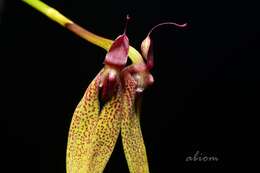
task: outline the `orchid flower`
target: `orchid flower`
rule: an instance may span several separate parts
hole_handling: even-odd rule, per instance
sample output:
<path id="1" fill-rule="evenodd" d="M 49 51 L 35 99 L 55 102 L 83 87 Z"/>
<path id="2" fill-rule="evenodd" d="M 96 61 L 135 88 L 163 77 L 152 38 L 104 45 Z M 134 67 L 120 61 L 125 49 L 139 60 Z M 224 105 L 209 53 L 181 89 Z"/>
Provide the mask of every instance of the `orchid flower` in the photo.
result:
<path id="1" fill-rule="evenodd" d="M 123 147 L 130 173 L 148 173 L 149 169 L 145 146 L 141 131 L 140 120 L 140 108 L 142 93 L 147 86 L 151 85 L 154 81 L 153 77 L 150 72 L 154 65 L 152 47 L 152 42 L 150 36 L 151 32 L 159 26 L 169 24 L 179 27 L 183 27 L 187 24 L 180 25 L 175 23 L 162 23 L 152 28 L 144 40 L 141 45 L 141 51 L 142 55 L 135 49 L 129 45 L 129 41 L 126 32 L 126 26 L 123 34 L 118 36 L 114 41 L 98 36 L 90 32 L 76 24 L 51 7 L 38 0 L 22 0 L 43 13 L 53 20 L 90 42 L 108 50 L 104 60 L 104 66 L 90 84 L 76 108 L 72 118 L 68 138 L 67 146 L 66 167 L 67 173 L 102 173 L 112 153 L 119 135 L 121 134 Z M 128 56 L 132 60 L 133 64 L 126 66 Z M 105 103 L 101 108 L 101 101 Z"/>

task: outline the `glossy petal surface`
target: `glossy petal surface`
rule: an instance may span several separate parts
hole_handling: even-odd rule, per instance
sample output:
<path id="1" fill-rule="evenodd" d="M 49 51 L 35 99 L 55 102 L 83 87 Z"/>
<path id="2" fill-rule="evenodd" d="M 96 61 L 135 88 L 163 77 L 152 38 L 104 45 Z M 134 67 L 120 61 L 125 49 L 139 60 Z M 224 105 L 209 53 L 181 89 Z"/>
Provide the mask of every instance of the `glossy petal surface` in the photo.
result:
<path id="1" fill-rule="evenodd" d="M 129 48 L 129 42 L 128 37 L 124 34 L 119 36 L 118 36 L 111 46 L 107 54 L 106 55 L 105 60 L 105 64 L 110 65 L 116 66 L 120 68 L 124 67 L 126 65 L 127 61 L 128 54 Z"/>

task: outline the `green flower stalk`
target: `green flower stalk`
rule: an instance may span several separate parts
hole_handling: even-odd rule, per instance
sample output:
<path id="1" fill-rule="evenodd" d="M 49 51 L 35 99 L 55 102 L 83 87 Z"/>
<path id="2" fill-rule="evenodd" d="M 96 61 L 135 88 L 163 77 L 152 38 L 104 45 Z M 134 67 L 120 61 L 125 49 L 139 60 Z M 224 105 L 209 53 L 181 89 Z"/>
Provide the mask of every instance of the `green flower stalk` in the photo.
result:
<path id="1" fill-rule="evenodd" d="M 72 119 L 68 136 L 66 162 L 66 167 L 67 173 L 102 173 L 112 153 L 119 135 L 121 134 L 123 147 L 130 173 L 149 173 L 149 169 L 145 146 L 141 131 L 140 120 L 140 111 L 141 99 L 144 89 L 151 85 L 154 81 L 153 77 L 150 72 L 154 65 L 152 47 L 152 43 L 150 35 L 153 30 L 162 25 L 174 25 L 178 27 L 185 27 L 187 24 L 181 25 L 174 23 L 162 23 L 152 28 L 144 40 L 141 45 L 141 51 L 142 55 L 134 48 L 129 45 L 129 41 L 126 32 L 126 26 L 123 34 L 118 36 L 114 41 L 94 34 L 79 26 L 56 10 L 38 0 L 23 0 L 23 1 L 44 14 L 64 27 L 68 29 L 91 43 L 103 48 L 107 51 L 104 62 L 104 66 L 87 88 L 74 113 Z M 128 56 L 132 60 L 133 64 L 126 66 Z M 100 105 L 100 98 L 105 104 L 101 109 Z"/>
<path id="2" fill-rule="evenodd" d="M 58 11 L 39 0 L 21 0 L 31 6 L 42 13 L 48 17 L 52 20 L 58 23 L 62 26 L 66 28 L 79 36 L 93 44 L 94 44 L 107 50 L 109 49 L 113 42 L 114 41 L 97 35 L 93 33 L 78 25 L 63 15 Z M 134 63 L 141 63 L 143 62 L 142 57 L 138 51 L 134 48 L 130 46 L 129 51 L 129 57 L 132 61 Z"/>

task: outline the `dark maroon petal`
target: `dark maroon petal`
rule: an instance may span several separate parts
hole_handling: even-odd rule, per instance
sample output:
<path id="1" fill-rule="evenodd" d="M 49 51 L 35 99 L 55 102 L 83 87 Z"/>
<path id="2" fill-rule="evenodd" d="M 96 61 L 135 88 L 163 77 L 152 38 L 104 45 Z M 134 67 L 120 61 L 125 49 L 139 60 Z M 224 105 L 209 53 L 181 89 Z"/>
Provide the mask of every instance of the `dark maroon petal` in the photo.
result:
<path id="1" fill-rule="evenodd" d="M 106 77 L 102 82 L 102 90 L 101 95 L 102 93 L 102 99 L 105 100 L 108 98 L 108 82 Z"/>
<path id="2" fill-rule="evenodd" d="M 123 34 L 118 37 L 117 38 L 113 43 L 108 52 L 106 55 L 104 63 L 107 65 L 110 65 L 115 66 L 121 68 L 125 66 L 127 62 L 128 53 L 129 47 L 129 42 L 128 37 L 124 34 Z"/>
<path id="3" fill-rule="evenodd" d="M 121 72 L 121 75 L 125 81 L 127 77 L 131 76 L 134 80 L 136 83 L 136 92 L 139 93 L 143 92 L 143 90 L 149 86 L 150 86 L 154 83 L 154 79 L 153 77 L 147 69 L 147 65 L 145 64 L 137 64 L 135 65 L 131 65 L 124 68 Z M 128 86 L 124 86 L 124 88 L 126 87 Z"/>
<path id="4" fill-rule="evenodd" d="M 102 98 L 103 100 L 107 100 L 111 98 L 116 92 L 118 88 L 119 83 L 120 81 L 119 82 L 119 77 L 116 71 L 114 70 L 110 70 L 104 77 L 103 75 L 103 80 L 101 81 L 101 85 L 98 86 L 102 87 Z"/>

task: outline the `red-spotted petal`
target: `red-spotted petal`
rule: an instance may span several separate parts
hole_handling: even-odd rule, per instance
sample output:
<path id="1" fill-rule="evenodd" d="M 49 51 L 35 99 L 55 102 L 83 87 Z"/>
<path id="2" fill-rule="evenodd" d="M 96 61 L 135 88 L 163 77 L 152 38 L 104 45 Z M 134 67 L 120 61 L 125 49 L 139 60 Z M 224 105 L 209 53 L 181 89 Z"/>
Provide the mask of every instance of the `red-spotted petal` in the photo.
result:
<path id="1" fill-rule="evenodd" d="M 117 91 L 116 95 L 113 96 L 104 106 L 99 116 L 97 124 L 92 136 L 91 143 L 89 147 L 90 151 L 87 155 L 86 169 L 85 173 L 102 173 L 111 155 L 116 143 L 120 131 L 122 106 L 121 101 L 122 103 L 122 97 L 121 99 L 122 93 L 121 87 L 120 85 Z"/>
<path id="2" fill-rule="evenodd" d="M 136 105 L 136 91 L 137 85 L 135 81 L 130 74 L 126 74 L 124 78 L 125 82 L 123 97 L 124 100 L 123 105 L 123 111 L 121 127 L 121 133 L 123 145 L 123 147 L 127 161 L 130 173 L 149 173 L 148 161 L 147 159 L 146 150 L 143 139 L 140 125 L 139 116 L 139 109 L 141 108 Z"/>
<path id="3" fill-rule="evenodd" d="M 103 79 L 109 77 L 107 72 L 104 68 L 91 83 L 87 89 L 82 99 L 78 105 L 75 111 L 73 116 L 69 133 L 67 148 L 67 159 L 66 157 L 67 171 L 69 173 L 102 173 L 111 154 L 113 150 L 118 136 L 120 131 L 121 122 L 122 102 L 122 88 L 119 82 L 115 93 L 111 97 L 105 104 L 100 112 L 99 105 L 99 89 Z M 119 81 L 119 76 L 115 76 L 116 80 Z"/>
<path id="4" fill-rule="evenodd" d="M 98 120 L 99 108 L 99 103 L 98 99 L 100 78 L 100 73 L 91 83 L 87 89 L 83 97 L 77 106 L 75 111 L 73 115 L 70 127 L 68 139 L 67 148 L 66 165 L 67 173 L 77 173 L 84 172 L 84 168 L 86 163 L 86 156 L 89 151 L 92 132 L 95 128 Z"/>

